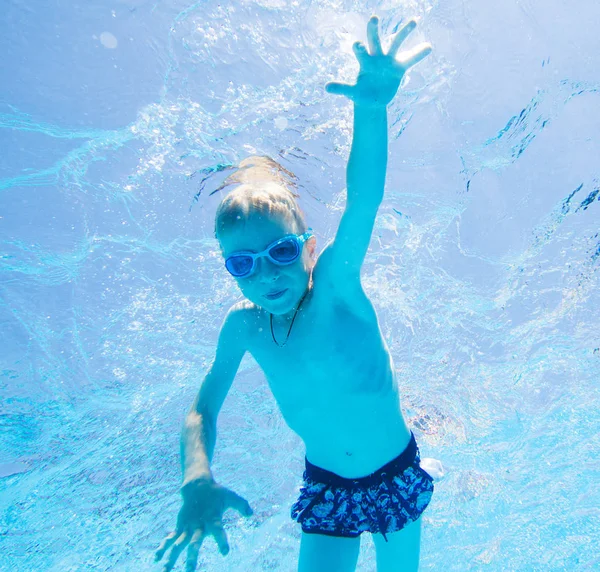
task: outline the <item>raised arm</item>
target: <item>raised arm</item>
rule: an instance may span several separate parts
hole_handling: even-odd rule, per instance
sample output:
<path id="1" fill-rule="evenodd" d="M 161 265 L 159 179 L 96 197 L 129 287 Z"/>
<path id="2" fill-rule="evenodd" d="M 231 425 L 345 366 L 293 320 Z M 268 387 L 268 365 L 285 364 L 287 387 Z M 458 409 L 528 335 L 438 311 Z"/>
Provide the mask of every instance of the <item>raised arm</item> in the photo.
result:
<path id="1" fill-rule="evenodd" d="M 191 571 L 196 569 L 197 559 L 202 542 L 207 535 L 213 535 L 223 555 L 228 554 L 229 547 L 222 523 L 222 514 L 228 508 L 234 508 L 246 516 L 253 513 L 248 502 L 234 492 L 216 483 L 210 468 L 216 441 L 217 417 L 239 367 L 246 346 L 245 342 L 244 309 L 234 305 L 227 314 L 219 335 L 215 358 L 201 385 L 199 392 L 184 421 L 181 438 L 181 456 L 183 479 L 181 490 L 183 505 L 178 516 L 176 529 L 164 539 L 156 553 L 156 560 L 160 560 L 167 550 L 172 549 L 163 570 L 169 571 L 173 568 L 181 552 L 188 546 L 186 570 Z"/>
<path id="2" fill-rule="evenodd" d="M 430 44 L 421 44 L 410 51 L 396 55 L 401 44 L 417 24 L 414 20 L 409 21 L 395 36 L 387 54 L 384 54 L 378 32 L 378 19 L 374 16 L 369 20 L 367 31 L 369 50 L 359 41 L 352 46 L 360 66 L 356 85 L 350 85 L 333 82 L 326 85 L 326 90 L 330 93 L 342 95 L 349 98 L 354 104 L 354 120 L 352 145 L 347 168 L 347 204 L 334 240 L 321 255 L 323 266 L 341 287 L 352 289 L 360 286 L 360 270 L 369 246 L 376 215 L 383 198 L 387 166 L 388 141 L 387 106 L 395 96 L 404 73 L 431 52 Z"/>

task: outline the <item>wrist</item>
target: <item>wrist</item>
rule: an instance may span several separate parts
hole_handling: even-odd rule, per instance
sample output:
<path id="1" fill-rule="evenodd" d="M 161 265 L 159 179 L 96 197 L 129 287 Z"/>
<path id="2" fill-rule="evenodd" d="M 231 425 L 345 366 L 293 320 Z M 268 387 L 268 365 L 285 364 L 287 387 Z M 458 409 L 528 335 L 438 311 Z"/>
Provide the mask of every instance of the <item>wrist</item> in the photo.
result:
<path id="1" fill-rule="evenodd" d="M 190 483 L 199 482 L 205 482 L 214 480 L 212 472 L 209 465 L 204 463 L 188 465 L 183 472 L 182 488 Z"/>
<path id="2" fill-rule="evenodd" d="M 188 493 L 196 488 L 206 484 L 213 483 L 215 482 L 211 474 L 202 474 L 200 475 L 185 477 L 180 488 L 180 492 L 184 497 Z"/>
<path id="3" fill-rule="evenodd" d="M 358 110 L 362 111 L 369 112 L 379 113 L 387 111 L 387 107 L 390 102 L 384 103 L 374 101 L 368 102 L 363 101 L 359 102 L 354 102 L 354 107 L 355 111 Z"/>

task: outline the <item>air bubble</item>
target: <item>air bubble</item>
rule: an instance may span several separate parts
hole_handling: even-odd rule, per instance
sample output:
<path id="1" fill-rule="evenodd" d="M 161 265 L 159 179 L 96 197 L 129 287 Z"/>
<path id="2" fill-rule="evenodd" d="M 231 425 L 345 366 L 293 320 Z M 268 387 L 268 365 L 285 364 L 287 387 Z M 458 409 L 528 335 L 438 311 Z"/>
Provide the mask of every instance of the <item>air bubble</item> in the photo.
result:
<path id="1" fill-rule="evenodd" d="M 288 125 L 288 120 L 284 117 L 277 117 L 274 121 L 275 126 L 277 129 L 282 130 L 286 129 Z"/>
<path id="2" fill-rule="evenodd" d="M 118 41 L 116 37 L 112 33 L 108 32 L 103 32 L 100 36 L 100 41 L 105 48 L 111 49 L 115 49 L 118 45 Z"/>

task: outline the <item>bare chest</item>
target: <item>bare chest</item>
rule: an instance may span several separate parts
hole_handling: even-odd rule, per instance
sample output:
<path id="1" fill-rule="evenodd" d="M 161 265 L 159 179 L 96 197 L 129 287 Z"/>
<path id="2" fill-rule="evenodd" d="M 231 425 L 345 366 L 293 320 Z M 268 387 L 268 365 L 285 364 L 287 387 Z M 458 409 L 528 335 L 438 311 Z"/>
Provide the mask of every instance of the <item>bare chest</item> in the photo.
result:
<path id="1" fill-rule="evenodd" d="M 375 312 L 369 304 L 370 311 L 359 314 L 343 302 L 329 300 L 325 303 L 313 298 L 310 304 L 300 309 L 284 347 L 278 347 L 273 338 L 281 345 L 286 339 L 289 325 L 274 322 L 272 330 L 268 314 L 258 316 L 248 349 L 265 374 L 271 389 L 285 416 L 289 408 L 302 409 L 310 402 L 312 410 L 320 403 L 332 405 L 332 400 L 338 402 L 378 392 L 389 380 L 391 367 L 388 351 L 382 338 Z"/>
<path id="2" fill-rule="evenodd" d="M 299 312 L 285 346 L 278 347 L 272 336 L 281 344 L 286 339 L 287 327 L 274 327 L 272 334 L 268 314 L 262 316 L 258 311 L 251 329 L 247 348 L 263 371 L 286 422 L 305 442 L 308 457 L 318 465 L 343 475 L 365 475 L 396 456 L 405 445 L 410 435 L 402 414 L 391 358 L 382 336 L 374 309 L 366 297 L 357 308 L 329 298 L 322 303 L 315 299 Z"/>

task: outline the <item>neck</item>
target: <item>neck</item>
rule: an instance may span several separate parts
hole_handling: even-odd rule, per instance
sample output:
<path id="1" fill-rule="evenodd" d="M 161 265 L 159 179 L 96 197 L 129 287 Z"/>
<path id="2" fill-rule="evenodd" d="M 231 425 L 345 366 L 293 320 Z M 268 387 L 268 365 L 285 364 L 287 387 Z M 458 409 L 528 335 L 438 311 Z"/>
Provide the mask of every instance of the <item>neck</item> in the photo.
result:
<path id="1" fill-rule="evenodd" d="M 312 280 L 309 280 L 309 284 L 304 292 L 292 309 L 288 312 L 284 314 L 274 315 L 273 313 L 273 321 L 279 323 L 288 323 L 292 321 L 298 312 L 301 312 L 306 303 L 306 299 L 308 295 L 312 289 Z"/>
<path id="2" fill-rule="evenodd" d="M 282 322 L 286 323 L 290 322 L 298 311 L 299 305 L 304 306 L 306 303 L 305 296 L 308 296 L 313 287 L 312 270 L 310 273 L 308 284 L 306 289 L 298 301 L 290 311 L 284 314 L 277 315 L 273 315 L 273 322 Z M 301 306 L 300 311 L 303 310 Z"/>
<path id="3" fill-rule="evenodd" d="M 270 314 L 270 326 L 272 338 L 276 345 L 283 348 L 286 344 L 289 337 L 297 315 L 299 312 L 301 306 L 309 292 L 310 286 L 304 293 L 296 307 L 293 314 L 291 322 L 288 329 L 287 334 L 283 343 L 279 343 L 276 339 L 273 327 L 273 314 Z M 284 315 L 284 320 L 286 317 Z"/>

